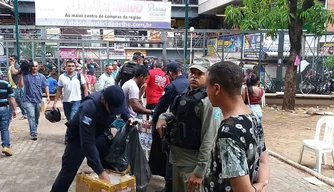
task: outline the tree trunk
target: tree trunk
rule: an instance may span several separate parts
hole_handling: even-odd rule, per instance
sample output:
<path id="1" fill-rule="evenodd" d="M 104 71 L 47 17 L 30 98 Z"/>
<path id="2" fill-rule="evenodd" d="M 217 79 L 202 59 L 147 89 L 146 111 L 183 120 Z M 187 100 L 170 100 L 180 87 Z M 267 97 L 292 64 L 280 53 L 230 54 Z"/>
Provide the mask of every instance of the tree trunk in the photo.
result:
<path id="1" fill-rule="evenodd" d="M 286 70 L 284 88 L 284 93 L 282 109 L 285 110 L 294 110 L 295 106 L 296 84 L 296 78 L 297 66 L 294 66 L 294 62 L 297 55 L 300 55 L 302 44 L 301 46 L 303 22 L 299 19 L 300 18 L 294 17 L 294 18 L 290 16 L 289 32 L 290 46 L 290 53 L 287 65 L 286 66 Z M 296 15 L 297 9 L 297 0 L 290 0 L 290 5 L 289 3 L 290 10 L 291 15 Z"/>

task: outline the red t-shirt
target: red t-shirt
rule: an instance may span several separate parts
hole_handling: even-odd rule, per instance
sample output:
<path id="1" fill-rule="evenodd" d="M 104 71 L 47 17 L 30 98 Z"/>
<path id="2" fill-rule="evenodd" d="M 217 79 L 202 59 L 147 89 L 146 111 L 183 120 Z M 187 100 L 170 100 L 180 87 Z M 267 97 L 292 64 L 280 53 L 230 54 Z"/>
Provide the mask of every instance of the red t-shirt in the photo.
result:
<path id="1" fill-rule="evenodd" d="M 171 82 L 170 81 L 167 75 L 159 68 L 155 68 L 155 69 L 148 70 L 150 74 L 146 82 L 147 83 L 146 92 L 146 96 L 147 104 L 157 104 L 160 98 L 161 97 L 165 87 L 167 85 Z"/>

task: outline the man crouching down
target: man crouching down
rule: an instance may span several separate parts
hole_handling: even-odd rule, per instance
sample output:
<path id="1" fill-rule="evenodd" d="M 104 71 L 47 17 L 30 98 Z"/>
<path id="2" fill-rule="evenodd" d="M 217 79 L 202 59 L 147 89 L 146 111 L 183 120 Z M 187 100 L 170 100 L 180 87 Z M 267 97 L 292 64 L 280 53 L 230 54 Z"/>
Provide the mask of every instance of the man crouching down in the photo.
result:
<path id="1" fill-rule="evenodd" d="M 163 136 L 163 140 L 166 140 L 170 147 L 170 160 L 173 165 L 172 177 L 173 185 L 173 192 L 203 191 L 202 183 L 207 163 L 209 159 L 211 149 L 216 132 L 220 122 L 221 116 L 220 109 L 216 108 L 213 108 L 207 97 L 205 84 L 207 72 L 209 65 L 210 64 L 204 63 L 190 66 L 189 77 L 189 81 L 190 87 L 186 89 L 183 93 L 175 98 L 171 107 L 171 113 L 165 113 L 160 116 L 156 128 L 160 135 Z"/>

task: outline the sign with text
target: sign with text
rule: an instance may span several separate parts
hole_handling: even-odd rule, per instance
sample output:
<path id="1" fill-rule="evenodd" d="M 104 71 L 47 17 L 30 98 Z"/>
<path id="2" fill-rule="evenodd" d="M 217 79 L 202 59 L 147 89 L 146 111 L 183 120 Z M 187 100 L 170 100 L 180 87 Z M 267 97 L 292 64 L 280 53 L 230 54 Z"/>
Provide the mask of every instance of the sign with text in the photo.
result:
<path id="1" fill-rule="evenodd" d="M 130 1 L 112 0 L 114 1 L 106 0 L 58 0 L 57 3 L 51 3 L 47 0 L 35 0 L 36 18 L 36 25 L 45 26 L 60 26 L 85 27 L 89 26 L 94 27 L 128 28 L 155 29 L 162 29 L 171 28 L 171 2 L 138 1 Z"/>

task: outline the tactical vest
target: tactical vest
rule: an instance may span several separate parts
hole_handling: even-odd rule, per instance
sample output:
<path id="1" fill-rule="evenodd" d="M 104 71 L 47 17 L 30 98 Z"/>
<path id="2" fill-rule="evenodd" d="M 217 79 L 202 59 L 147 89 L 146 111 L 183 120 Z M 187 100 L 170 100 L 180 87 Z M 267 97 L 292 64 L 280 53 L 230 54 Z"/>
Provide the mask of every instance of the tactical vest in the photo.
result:
<path id="1" fill-rule="evenodd" d="M 121 86 L 127 81 L 133 78 L 136 70 L 140 67 L 139 66 L 138 64 L 129 62 L 129 63 L 124 65 L 121 70 Z"/>
<path id="2" fill-rule="evenodd" d="M 167 127 L 168 131 L 169 139 L 169 143 L 176 146 L 189 149 L 197 150 L 200 148 L 201 140 L 201 130 L 202 122 L 201 118 L 196 115 L 196 109 L 201 100 L 207 97 L 206 91 L 206 87 L 200 87 L 193 95 L 188 95 L 188 89 L 180 95 L 175 98 L 173 103 L 171 107 L 171 111 L 174 115 L 175 119 L 168 123 Z"/>

